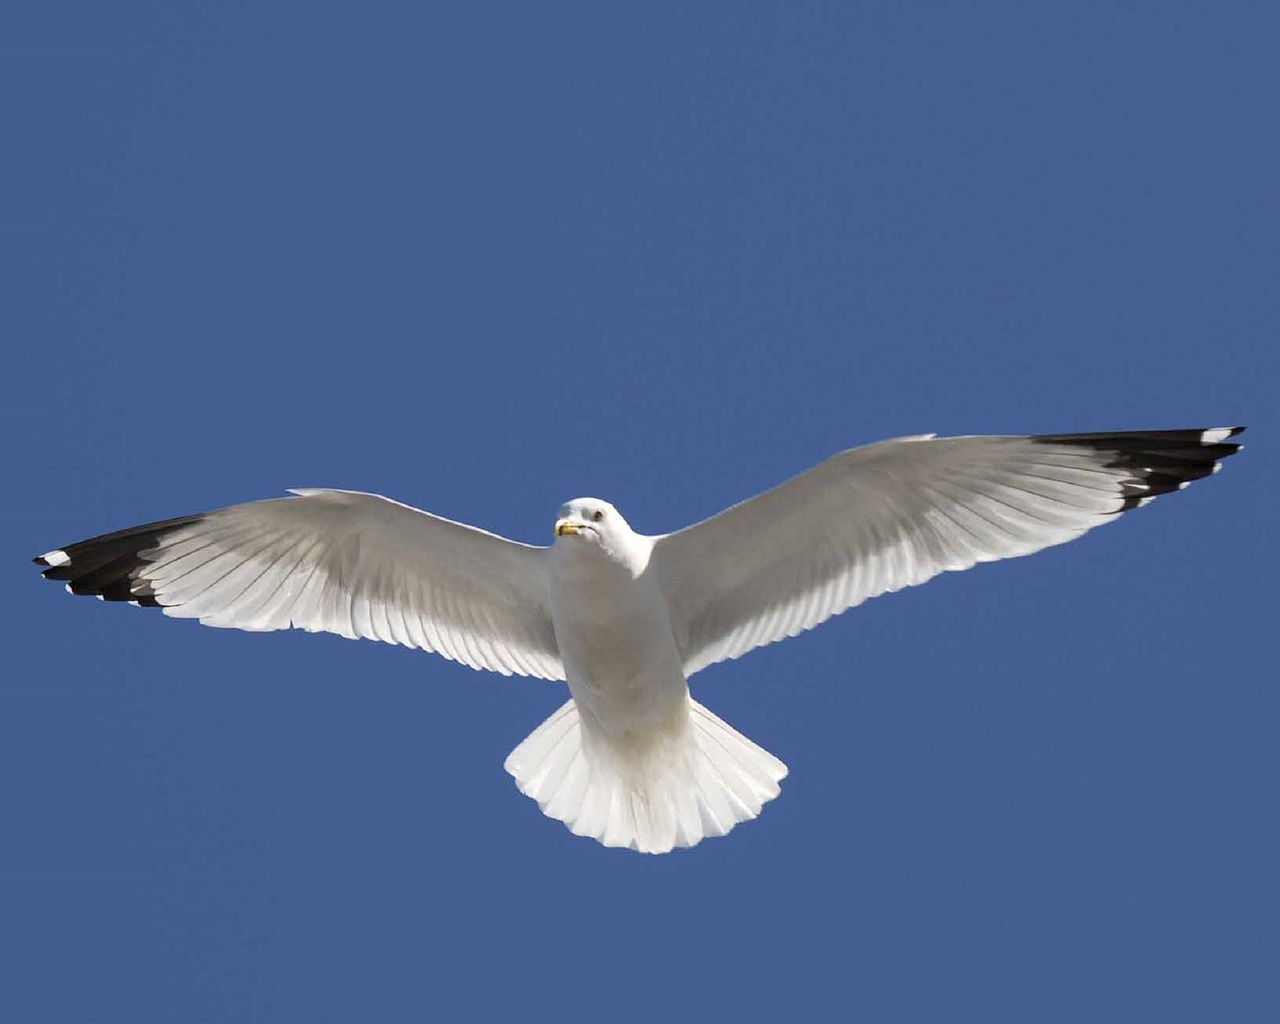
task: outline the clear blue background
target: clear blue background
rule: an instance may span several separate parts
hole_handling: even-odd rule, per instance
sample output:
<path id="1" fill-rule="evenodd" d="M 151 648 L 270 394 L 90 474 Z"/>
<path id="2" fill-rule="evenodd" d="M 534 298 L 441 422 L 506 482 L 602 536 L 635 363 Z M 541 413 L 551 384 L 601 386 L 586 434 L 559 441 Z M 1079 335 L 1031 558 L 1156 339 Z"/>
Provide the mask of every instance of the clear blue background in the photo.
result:
<path id="1" fill-rule="evenodd" d="M 311 3 L 51 4 L 7 22 L 4 50 L 4 535 L 3 892 L 1 1017 L 23 1024 L 682 1019 L 1034 1022 L 1273 1021 L 1277 1006 L 1276 424 L 1280 262 L 1274 4 L 465 4 Z M 109 529 L 316 484 L 372 490 L 530 542 L 547 542 L 557 503 L 581 493 L 611 498 L 641 531 L 666 532 L 767 487 L 843 448 L 903 433 L 1031 432 L 1196 426 L 1248 422 L 1252 447 L 1216 477 L 1062 549 L 934 581 L 695 678 L 696 696 L 791 765 L 782 798 L 728 838 L 658 859 L 604 849 L 543 817 L 502 772 L 503 756 L 564 699 L 561 686 L 478 674 L 424 654 L 319 635 L 227 633 L 65 595 L 28 565 L 31 554 Z"/>

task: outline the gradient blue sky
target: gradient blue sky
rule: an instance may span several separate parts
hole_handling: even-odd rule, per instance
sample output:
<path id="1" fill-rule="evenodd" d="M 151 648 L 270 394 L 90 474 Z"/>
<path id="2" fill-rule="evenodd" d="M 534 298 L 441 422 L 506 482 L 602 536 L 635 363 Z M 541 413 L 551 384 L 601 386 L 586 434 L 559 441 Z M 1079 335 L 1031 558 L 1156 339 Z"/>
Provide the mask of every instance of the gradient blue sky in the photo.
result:
<path id="1" fill-rule="evenodd" d="M 843 1019 L 885 1022 L 1271 1021 L 1276 1013 L 1278 708 L 1275 680 L 1279 223 L 1274 4 L 759 3 L 619 5 L 45 4 L 8 22 L 5 57 L 3 473 L 10 489 L 0 590 L 8 636 L 2 731 L 5 972 L 0 1017 L 24 1024 L 181 1024 L 457 1020 Z M 1037 432 L 1236 424 L 1253 428 L 1222 474 L 1062 549 L 933 581 L 694 679 L 696 696 L 791 765 L 782 797 L 731 837 L 659 859 L 604 849 L 543 818 L 502 772 L 502 758 L 564 698 L 561 686 L 480 674 L 421 653 L 323 636 L 229 633 L 65 595 L 29 566 L 30 555 L 101 531 L 315 484 L 371 490 L 529 542 L 547 542 L 557 503 L 579 493 L 609 497 L 641 531 L 665 532 L 765 488 L 843 448 L 903 433 Z"/>

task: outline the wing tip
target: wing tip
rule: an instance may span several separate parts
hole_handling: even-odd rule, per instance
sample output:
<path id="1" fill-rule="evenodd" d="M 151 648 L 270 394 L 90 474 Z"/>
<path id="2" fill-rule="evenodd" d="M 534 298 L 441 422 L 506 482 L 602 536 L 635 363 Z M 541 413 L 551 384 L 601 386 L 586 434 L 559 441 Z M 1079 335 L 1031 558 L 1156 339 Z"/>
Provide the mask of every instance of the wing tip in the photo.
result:
<path id="1" fill-rule="evenodd" d="M 96 596 L 103 600 L 130 602 L 146 607 L 160 606 L 142 572 L 147 560 L 142 553 L 153 547 L 158 539 L 173 531 L 203 519 L 203 513 L 126 529 L 69 545 L 64 549 L 53 549 L 33 558 L 34 564 L 43 567 L 42 576 L 46 579 L 63 582 L 66 592 L 79 596 Z"/>
<path id="2" fill-rule="evenodd" d="M 1246 431 L 1244 425 L 1190 429 L 1036 436 L 1029 439 L 1043 444 L 1092 450 L 1108 460 L 1103 464 L 1109 468 L 1125 470 L 1129 475 L 1121 481 L 1120 503 L 1115 515 L 1146 505 L 1157 496 L 1186 488 L 1191 482 L 1218 473 L 1221 469 L 1221 460 L 1239 452 L 1244 446 L 1228 440 Z"/>
<path id="3" fill-rule="evenodd" d="M 1232 427 L 1223 427 L 1207 428 L 1201 431 L 1200 443 L 1204 445 L 1218 444 L 1232 437 L 1238 436 L 1248 428 L 1244 426 L 1234 426 Z"/>

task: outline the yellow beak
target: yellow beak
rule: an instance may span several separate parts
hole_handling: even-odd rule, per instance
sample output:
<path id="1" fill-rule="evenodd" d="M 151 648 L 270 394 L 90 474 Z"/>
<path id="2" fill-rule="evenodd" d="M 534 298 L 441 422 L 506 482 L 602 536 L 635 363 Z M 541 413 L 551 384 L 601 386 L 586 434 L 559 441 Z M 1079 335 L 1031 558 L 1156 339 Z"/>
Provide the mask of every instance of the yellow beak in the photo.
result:
<path id="1" fill-rule="evenodd" d="M 555 536 L 560 536 L 575 535 L 581 532 L 582 528 L 579 524 L 573 522 L 567 519 L 559 519 L 555 525 Z"/>

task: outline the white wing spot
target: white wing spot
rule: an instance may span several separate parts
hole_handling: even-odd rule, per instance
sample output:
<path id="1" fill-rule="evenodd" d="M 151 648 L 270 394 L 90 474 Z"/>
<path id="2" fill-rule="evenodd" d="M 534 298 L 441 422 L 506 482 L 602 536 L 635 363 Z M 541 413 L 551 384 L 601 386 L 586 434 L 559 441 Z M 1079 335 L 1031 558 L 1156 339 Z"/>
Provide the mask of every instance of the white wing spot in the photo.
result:
<path id="1" fill-rule="evenodd" d="M 1232 435 L 1232 428 L 1214 428 L 1203 431 L 1200 441 L 1202 445 L 1208 445 L 1220 443 Z"/>
<path id="2" fill-rule="evenodd" d="M 54 567 L 58 567 L 66 565 L 70 563 L 70 559 L 66 552 L 62 550 L 52 550 L 40 556 L 40 559 L 50 566 Z"/>

